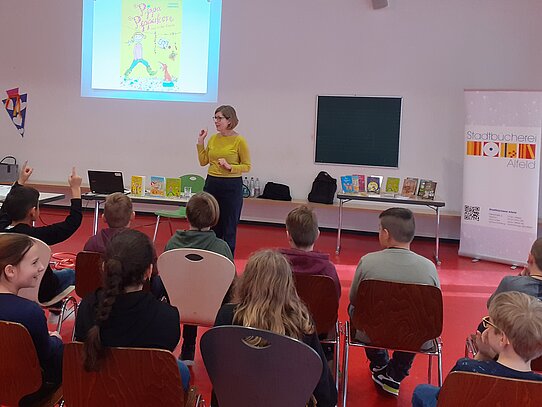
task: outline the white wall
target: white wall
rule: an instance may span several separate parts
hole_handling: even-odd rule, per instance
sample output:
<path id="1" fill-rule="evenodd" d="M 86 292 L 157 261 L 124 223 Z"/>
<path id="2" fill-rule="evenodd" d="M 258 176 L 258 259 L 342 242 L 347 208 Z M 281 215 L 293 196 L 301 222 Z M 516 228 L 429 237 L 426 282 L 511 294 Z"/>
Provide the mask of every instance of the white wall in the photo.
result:
<path id="1" fill-rule="evenodd" d="M 270 1 L 224 0 L 218 104 L 232 104 L 237 108 L 240 119 L 239 130 L 248 140 L 252 155 L 254 176 L 289 184 L 294 198 L 305 198 L 318 171 L 325 169 L 335 177 L 351 173 L 428 177 L 438 181 L 437 194 L 447 202 L 446 212 L 459 213 L 461 206 L 464 114 L 462 89 L 542 89 L 542 53 L 540 49 L 542 4 L 540 0 L 390 0 L 391 7 L 373 11 L 370 0 L 278 0 Z M 80 98 L 81 0 L 2 0 L 0 4 L 0 92 L 19 85 L 29 96 L 25 138 L 21 139 L 5 113 L 0 112 L 1 155 L 12 154 L 36 167 L 34 181 L 63 182 L 73 162 L 84 174 L 88 168 L 123 170 L 127 176 L 137 174 L 174 176 L 193 171 L 205 173 L 198 165 L 195 150 L 196 134 L 201 127 L 214 127 L 210 119 L 217 104 Z M 400 95 L 404 98 L 400 166 L 399 170 L 316 165 L 312 162 L 316 94 Z"/>

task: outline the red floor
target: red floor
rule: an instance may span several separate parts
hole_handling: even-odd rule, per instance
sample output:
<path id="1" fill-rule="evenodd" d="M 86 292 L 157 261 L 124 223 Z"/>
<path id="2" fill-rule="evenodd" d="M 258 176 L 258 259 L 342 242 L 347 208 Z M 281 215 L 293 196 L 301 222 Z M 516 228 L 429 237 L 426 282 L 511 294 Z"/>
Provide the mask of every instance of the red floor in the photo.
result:
<path id="1" fill-rule="evenodd" d="M 505 275 L 518 273 L 504 265 L 486 262 L 473 263 L 468 259 L 457 256 L 458 243 L 443 243 L 440 255 L 443 264 L 438 268 L 444 298 L 443 363 L 445 376 L 457 359 L 463 356 L 465 337 L 474 330 L 482 316 L 486 315 L 485 302 Z M 402 406 L 409 406 L 413 389 L 418 384 L 427 382 L 427 357 L 418 356 L 415 361 L 410 376 L 403 381 L 399 398 L 388 396 L 377 391 L 369 375 L 368 364 L 363 350 L 357 348 L 350 351 L 348 405 L 381 406 L 393 405 Z M 340 255 L 335 255 L 336 234 L 329 232 L 323 232 L 316 246 L 317 250 L 331 254 L 331 259 L 336 265 L 342 284 L 342 293 L 340 309 L 340 320 L 345 321 L 348 302 L 348 293 L 357 263 L 362 255 L 379 249 L 378 239 L 374 236 L 363 236 L 345 233 L 342 238 L 342 249 Z M 279 247 L 287 245 L 284 228 L 266 226 L 239 225 L 235 263 L 240 274 L 250 253 L 263 247 Z M 67 241 L 53 247 L 53 252 L 66 251 L 76 253 L 81 250 L 92 230 L 92 212 L 88 211 L 85 215 L 81 228 Z M 197 351 L 195 365 L 191 370 L 194 384 L 204 396 L 206 400 L 210 400 L 210 383 L 200 355 Z M 132 226 L 153 237 L 155 217 L 148 215 L 138 215 Z M 415 240 L 411 248 L 416 252 L 430 258 L 434 247 L 434 242 L 429 240 Z M 44 208 L 42 212 L 43 222 L 52 223 L 62 220 L 64 212 L 56 209 Z M 164 222 L 160 227 L 159 234 L 156 242 L 157 252 L 161 253 L 170 235 L 168 224 Z M 69 337 L 71 324 L 66 324 L 62 336 Z M 176 220 L 174 227 L 186 227 L 186 224 Z M 436 383 L 436 362 L 432 381 Z"/>

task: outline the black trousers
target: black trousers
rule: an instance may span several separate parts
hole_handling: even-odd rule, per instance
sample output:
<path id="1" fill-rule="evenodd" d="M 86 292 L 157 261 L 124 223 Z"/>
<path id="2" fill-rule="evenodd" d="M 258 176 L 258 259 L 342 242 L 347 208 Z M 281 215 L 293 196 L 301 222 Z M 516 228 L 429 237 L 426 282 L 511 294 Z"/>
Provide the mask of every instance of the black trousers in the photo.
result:
<path id="1" fill-rule="evenodd" d="M 213 229 L 218 237 L 226 241 L 231 250 L 234 255 L 236 240 L 237 226 L 239 222 L 243 203 L 242 188 L 243 186 L 241 177 L 228 178 L 218 177 L 208 175 L 205 182 L 204 190 L 214 196 L 218 202 L 220 209 L 220 217 L 218 223 Z"/>

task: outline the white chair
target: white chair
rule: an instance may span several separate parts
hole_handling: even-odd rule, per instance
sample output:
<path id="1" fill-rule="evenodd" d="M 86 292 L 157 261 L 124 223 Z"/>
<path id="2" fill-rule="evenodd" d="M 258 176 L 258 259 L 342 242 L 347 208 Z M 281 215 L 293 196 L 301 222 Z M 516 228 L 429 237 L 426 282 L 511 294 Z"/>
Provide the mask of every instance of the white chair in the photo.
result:
<path id="1" fill-rule="evenodd" d="M 192 325 L 213 326 L 217 313 L 226 294 L 235 276 L 235 265 L 225 256 L 209 251 L 198 249 L 190 249 L 182 248 L 164 252 L 158 259 L 157 264 L 159 272 L 170 299 L 170 303 L 179 309 L 182 323 Z"/>

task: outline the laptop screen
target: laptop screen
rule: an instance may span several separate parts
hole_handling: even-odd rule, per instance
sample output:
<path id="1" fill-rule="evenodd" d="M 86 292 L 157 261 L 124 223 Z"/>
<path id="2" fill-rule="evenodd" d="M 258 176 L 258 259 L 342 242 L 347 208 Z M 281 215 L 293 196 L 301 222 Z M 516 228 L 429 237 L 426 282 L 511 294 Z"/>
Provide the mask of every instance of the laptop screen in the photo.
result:
<path id="1" fill-rule="evenodd" d="M 110 194 L 116 192 L 125 192 L 123 179 L 122 172 L 116 171 L 106 171 L 88 170 L 88 175 L 90 188 L 93 193 L 102 194 Z"/>

